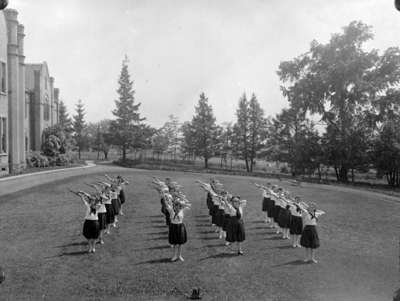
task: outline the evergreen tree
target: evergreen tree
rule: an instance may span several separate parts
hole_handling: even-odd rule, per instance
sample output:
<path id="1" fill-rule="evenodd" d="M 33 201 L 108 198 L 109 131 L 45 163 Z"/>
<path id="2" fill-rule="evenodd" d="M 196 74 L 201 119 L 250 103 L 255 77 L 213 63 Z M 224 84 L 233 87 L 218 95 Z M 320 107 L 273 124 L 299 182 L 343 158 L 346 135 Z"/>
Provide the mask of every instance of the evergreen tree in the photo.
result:
<path id="1" fill-rule="evenodd" d="M 68 114 L 66 106 L 63 101 L 60 101 L 59 106 L 59 125 L 60 125 L 62 129 L 64 129 L 66 133 L 68 133 L 72 132 L 72 123 L 71 119 Z"/>
<path id="2" fill-rule="evenodd" d="M 234 126 L 234 145 L 235 155 L 244 160 L 245 161 L 246 169 L 249 173 L 250 169 L 249 163 L 250 153 L 250 131 L 249 127 L 250 123 L 249 100 L 248 102 L 245 92 L 240 99 L 237 111 L 236 110 L 237 121 Z"/>
<path id="3" fill-rule="evenodd" d="M 110 133 L 113 138 L 113 144 L 118 145 L 122 150 L 122 161 L 126 160 L 126 156 L 127 150 L 131 147 L 140 147 L 146 139 L 143 135 L 150 132 L 145 130 L 144 125 L 140 123 L 145 119 L 140 117 L 139 110 L 141 103 L 135 103 L 133 85 L 133 81 L 131 81 L 128 69 L 128 63 L 127 56 L 123 62 L 119 80 L 118 82 L 119 86 L 118 91 L 119 98 L 115 100 L 116 108 L 112 112 L 116 119 L 112 121 L 110 128 Z"/>
<path id="4" fill-rule="evenodd" d="M 249 132 L 250 136 L 249 147 L 250 171 L 253 171 L 253 169 L 258 152 L 263 146 L 263 142 L 266 137 L 266 121 L 264 117 L 264 112 L 259 103 L 255 95 L 253 94 L 250 100 L 249 105 Z"/>
<path id="5" fill-rule="evenodd" d="M 171 114 L 170 116 L 169 114 L 169 120 L 164 124 L 163 128 L 163 132 L 166 136 L 168 143 L 168 151 L 174 155 L 174 159 L 176 160 L 176 157 L 179 146 L 179 138 L 180 132 L 179 121 L 177 117 Z"/>
<path id="6" fill-rule="evenodd" d="M 84 119 L 86 114 L 84 109 L 84 105 L 81 100 L 79 100 L 76 106 L 76 115 L 73 116 L 73 126 L 74 136 L 73 134 L 78 150 L 78 154 L 79 160 L 81 157 L 81 151 L 85 143 L 85 139 L 84 130 L 86 126 L 85 120 Z"/>
<path id="7" fill-rule="evenodd" d="M 214 154 L 216 150 L 218 141 L 218 129 L 211 105 L 208 104 L 208 98 L 206 98 L 205 94 L 201 92 L 198 105 L 195 109 L 195 114 L 192 119 L 191 124 L 191 130 L 188 132 L 193 134 L 192 141 L 192 145 L 194 148 L 195 154 L 204 158 L 205 168 L 208 168 L 208 161 Z"/>
<path id="8" fill-rule="evenodd" d="M 190 158 L 195 156 L 195 149 L 196 147 L 194 141 L 194 130 L 190 121 L 185 121 L 182 125 L 180 129 L 182 136 L 180 140 L 180 148 L 182 152 L 185 156 Z"/>

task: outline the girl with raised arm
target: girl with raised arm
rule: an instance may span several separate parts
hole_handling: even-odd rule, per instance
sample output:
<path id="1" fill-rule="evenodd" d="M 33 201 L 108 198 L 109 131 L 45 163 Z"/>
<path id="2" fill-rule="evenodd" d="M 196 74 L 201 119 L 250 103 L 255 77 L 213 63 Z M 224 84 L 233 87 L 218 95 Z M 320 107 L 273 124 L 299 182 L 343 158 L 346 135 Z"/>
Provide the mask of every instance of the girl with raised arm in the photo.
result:
<path id="1" fill-rule="evenodd" d="M 305 249 L 306 254 L 305 263 L 310 261 L 314 263 L 319 262 L 315 258 L 315 250 L 320 247 L 320 242 L 317 230 L 317 226 L 318 216 L 319 216 L 325 213 L 322 211 L 317 211 L 317 210 L 314 204 L 306 209 L 302 207 L 302 219 L 304 227 L 301 236 L 300 243 Z"/>
<path id="2" fill-rule="evenodd" d="M 91 253 L 91 252 L 95 253 L 95 246 L 96 242 L 99 238 L 100 230 L 97 213 L 98 207 L 95 203 L 90 197 L 89 195 L 82 192 L 80 192 L 79 195 L 82 201 L 86 207 L 86 211 L 85 220 L 83 226 L 83 230 L 82 232 L 84 237 L 88 240 L 88 244 L 89 248 L 88 252 Z"/>
<path id="3" fill-rule="evenodd" d="M 299 205 L 297 204 L 300 202 L 300 198 L 296 196 L 295 199 L 295 203 L 291 204 L 290 207 L 291 216 L 290 229 L 290 233 L 292 240 L 292 244 L 293 248 L 300 247 L 301 247 L 300 242 L 300 238 L 303 228 L 302 215 L 302 211 Z"/>
<path id="4" fill-rule="evenodd" d="M 228 226 L 227 232 L 227 236 L 226 240 L 230 243 L 237 243 L 237 249 L 238 255 L 243 255 L 242 247 L 242 243 L 245 239 L 245 229 L 243 219 L 243 206 L 241 203 L 239 196 L 233 196 L 231 200 L 233 208 L 235 214 L 231 216 Z"/>
<path id="5" fill-rule="evenodd" d="M 169 233 L 168 238 L 170 245 L 172 245 L 174 249 L 174 254 L 170 261 L 174 262 L 178 260 L 183 261 L 185 260 L 182 256 L 182 247 L 187 241 L 187 233 L 185 225 L 183 222 L 184 216 L 184 209 L 188 208 L 184 203 L 177 200 L 173 200 L 166 195 L 167 197 L 166 203 L 167 209 L 170 213 L 171 221 L 169 228 Z"/>

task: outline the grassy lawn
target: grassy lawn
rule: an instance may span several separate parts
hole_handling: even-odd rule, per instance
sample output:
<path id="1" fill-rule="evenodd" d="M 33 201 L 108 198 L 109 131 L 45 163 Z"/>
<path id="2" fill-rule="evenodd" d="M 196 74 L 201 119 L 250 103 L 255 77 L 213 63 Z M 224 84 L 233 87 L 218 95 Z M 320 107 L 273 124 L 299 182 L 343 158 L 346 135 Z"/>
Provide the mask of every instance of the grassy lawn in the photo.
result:
<path id="1" fill-rule="evenodd" d="M 95 254 L 87 255 L 84 239 L 81 233 L 84 214 L 84 208 L 80 201 L 68 192 L 67 188 L 86 189 L 83 183 L 89 181 L 98 175 L 86 175 L 70 178 L 1 197 L 0 208 L 0 264 L 6 272 L 6 281 L 0 285 L 0 300 L 184 300 L 194 287 L 200 287 L 203 293 L 203 300 L 368 300 L 390 300 L 398 284 L 398 243 L 399 205 L 395 199 L 371 192 L 341 187 L 318 185 L 303 183 L 299 188 L 284 181 L 278 183 L 307 199 L 313 199 L 328 214 L 321 218 L 319 227 L 321 246 L 317 254 L 320 264 L 302 264 L 303 250 L 290 248 L 288 242 L 280 239 L 261 222 L 261 206 L 260 193 L 250 184 L 251 178 L 230 176 L 217 176 L 228 190 L 248 200 L 248 205 L 245 209 L 246 242 L 244 246 L 245 256 L 238 257 L 210 232 L 204 192 L 193 182 L 197 179 L 208 180 L 208 175 L 177 172 L 145 171 L 121 169 L 121 173 L 132 180 L 127 190 L 128 199 L 124 216 L 120 218 L 120 227 L 105 238 L 106 244 L 98 247 Z M 160 211 L 159 195 L 147 185 L 152 174 L 161 177 L 169 176 L 184 186 L 184 191 L 194 205 L 185 217 L 189 238 L 184 250 L 185 263 L 170 263 L 171 251 L 167 242 L 167 229 Z"/>

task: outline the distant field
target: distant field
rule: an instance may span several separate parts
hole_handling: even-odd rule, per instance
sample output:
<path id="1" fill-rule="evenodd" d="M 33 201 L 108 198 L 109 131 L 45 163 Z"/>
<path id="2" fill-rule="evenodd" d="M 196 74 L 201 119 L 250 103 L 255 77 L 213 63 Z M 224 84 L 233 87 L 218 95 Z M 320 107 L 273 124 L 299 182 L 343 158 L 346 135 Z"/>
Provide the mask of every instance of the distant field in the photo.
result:
<path id="1" fill-rule="evenodd" d="M 0 285 L 0 300 L 185 300 L 184 294 L 190 293 L 193 287 L 200 287 L 203 293 L 203 300 L 321 300 L 334 301 L 352 300 L 373 301 L 390 300 L 398 284 L 398 227 L 400 219 L 399 204 L 396 199 L 371 192 L 340 187 L 309 184 L 295 187 L 284 181 L 277 183 L 306 198 L 314 200 L 327 214 L 320 219 L 319 231 L 322 245 L 317 254 L 320 264 L 302 264 L 303 250 L 290 248 L 287 241 L 281 240 L 261 222 L 261 205 L 260 194 L 249 182 L 255 179 L 245 177 L 217 176 L 228 190 L 248 200 L 248 205 L 245 209 L 245 221 L 247 238 L 244 248 L 245 256 L 238 257 L 210 232 L 204 192 L 193 182 L 197 179 L 208 180 L 208 175 L 188 173 L 134 170 L 120 168 L 120 173 L 131 179 L 132 184 L 127 188 L 128 202 L 119 228 L 106 238 L 106 245 L 98 247 L 95 255 L 88 255 L 81 231 L 84 214 L 84 208 L 80 201 L 68 192 L 67 188 L 86 188 L 83 183 L 90 181 L 100 174 L 78 176 L 33 188 L 0 198 L 0 265 L 6 270 L 6 281 Z M 148 186 L 151 174 L 163 177 L 169 176 L 183 185 L 186 194 L 194 205 L 185 218 L 189 236 L 189 240 L 184 249 L 185 263 L 169 263 L 171 251 L 167 243 L 167 230 L 160 212 L 159 196 Z M 101 172 L 107 171 L 107 167 L 102 167 Z"/>
<path id="2" fill-rule="evenodd" d="M 169 165 L 175 162 L 179 163 L 182 162 L 178 157 L 174 158 L 173 154 L 165 154 L 158 156 L 150 150 L 145 150 L 147 151 L 130 152 L 126 155 L 128 159 L 137 159 L 141 157 L 143 161 L 155 159 L 159 160 L 161 164 Z M 242 160 L 229 158 L 221 163 L 221 158 L 217 157 L 209 158 L 209 167 L 213 169 L 228 169 L 246 171 L 245 162 Z M 257 159 L 253 171 L 258 172 L 272 174 L 282 174 L 282 169 L 288 164 L 284 163 L 270 162 L 261 159 Z M 373 184 L 386 185 L 387 181 L 384 177 L 379 179 L 376 176 L 376 171 L 372 170 L 368 172 L 362 173 L 355 171 L 355 182 L 364 182 Z M 321 174 L 323 180 L 336 181 L 336 176 L 333 168 L 323 169 Z M 98 160 L 97 152 L 82 152 L 80 157 L 84 160 Z M 112 149 L 108 156 L 108 160 L 117 160 L 121 158 L 121 152 L 117 149 Z M 204 162 L 201 158 L 192 159 L 192 164 L 199 169 L 204 166 Z M 99 160 L 104 160 L 104 155 L 100 151 L 99 156 Z M 318 179 L 318 175 L 316 172 L 311 178 Z M 351 176 L 349 172 L 349 181 L 351 181 Z M 303 177 L 308 178 L 308 174 Z"/>

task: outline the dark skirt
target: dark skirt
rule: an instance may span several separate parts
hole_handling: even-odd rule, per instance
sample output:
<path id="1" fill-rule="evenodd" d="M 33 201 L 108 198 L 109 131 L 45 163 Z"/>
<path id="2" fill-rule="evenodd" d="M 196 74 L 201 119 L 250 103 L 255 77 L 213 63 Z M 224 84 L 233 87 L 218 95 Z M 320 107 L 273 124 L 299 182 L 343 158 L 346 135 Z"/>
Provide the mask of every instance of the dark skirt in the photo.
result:
<path id="1" fill-rule="evenodd" d="M 164 214 L 165 214 L 165 221 L 167 226 L 170 226 L 171 222 L 170 214 L 168 210 L 166 210 Z"/>
<path id="2" fill-rule="evenodd" d="M 185 225 L 183 223 L 179 224 L 175 224 L 171 223 L 169 227 L 169 232 L 168 239 L 170 244 L 173 245 L 182 245 L 186 243 L 187 241 L 187 234 Z"/>
<path id="3" fill-rule="evenodd" d="M 267 212 L 268 210 L 268 204 L 269 198 L 264 197 L 262 203 L 262 210 L 263 212 Z"/>
<path id="4" fill-rule="evenodd" d="M 267 214 L 269 218 L 272 218 L 273 216 L 273 212 L 275 204 L 274 200 L 270 199 L 270 202 L 267 203 L 268 207 L 267 208 Z"/>
<path id="5" fill-rule="evenodd" d="M 114 211 L 114 215 L 119 215 L 120 209 L 120 204 L 118 199 L 112 199 L 112 206 Z"/>
<path id="6" fill-rule="evenodd" d="M 119 195 L 120 203 L 123 204 L 124 204 L 126 200 L 126 196 L 124 191 L 125 190 L 121 189 Z"/>
<path id="7" fill-rule="evenodd" d="M 231 218 L 229 214 L 224 214 L 224 220 L 222 228 L 223 228 L 223 231 L 227 231 L 228 230 L 228 226 L 230 221 L 230 217 Z"/>
<path id="8" fill-rule="evenodd" d="M 216 220 L 215 218 L 216 223 L 215 224 L 219 227 L 223 227 L 224 221 L 224 210 L 218 208 L 217 212 L 216 213 Z"/>
<path id="9" fill-rule="evenodd" d="M 308 225 L 303 229 L 300 241 L 301 246 L 305 248 L 309 248 L 314 249 L 319 248 L 320 244 L 319 238 L 317 233 L 316 226 Z"/>
<path id="10" fill-rule="evenodd" d="M 235 216 L 231 217 L 230 216 L 229 222 L 227 226 L 227 232 L 226 241 L 233 243 L 234 242 L 241 242 L 245 240 L 245 230 L 244 223 L 242 219 L 239 219 Z"/>
<path id="11" fill-rule="evenodd" d="M 302 234 L 302 230 L 303 226 L 302 219 L 300 216 L 292 216 L 290 226 L 290 234 L 293 235 L 300 235 Z"/>
<path id="12" fill-rule="evenodd" d="M 291 216 L 291 214 L 289 210 L 284 208 L 281 208 L 279 212 L 278 221 L 278 225 L 282 228 L 290 228 Z"/>
<path id="13" fill-rule="evenodd" d="M 97 220 L 88 220 L 86 218 L 83 227 L 83 236 L 87 239 L 98 239 L 99 237 L 100 232 L 99 221 Z"/>
<path id="14" fill-rule="evenodd" d="M 272 215 L 272 217 L 277 224 L 278 220 L 278 219 L 281 208 L 280 206 L 274 205 L 272 212 L 273 212 Z"/>
<path id="15" fill-rule="evenodd" d="M 219 210 L 218 206 L 213 204 L 211 214 L 212 220 L 212 224 L 216 225 L 217 224 L 217 220 L 218 208 Z"/>
<path id="16" fill-rule="evenodd" d="M 106 223 L 108 224 L 112 224 L 113 222 L 114 224 L 115 218 L 114 210 L 112 204 L 105 204 L 106 210 Z"/>
<path id="17" fill-rule="evenodd" d="M 98 213 L 98 218 L 100 230 L 102 230 L 106 229 L 107 224 L 106 221 L 106 215 L 108 214 L 104 213 Z"/>
<path id="18" fill-rule="evenodd" d="M 206 201 L 207 207 L 210 211 L 212 205 L 213 205 L 212 201 L 212 197 L 210 193 L 207 193 Z"/>

